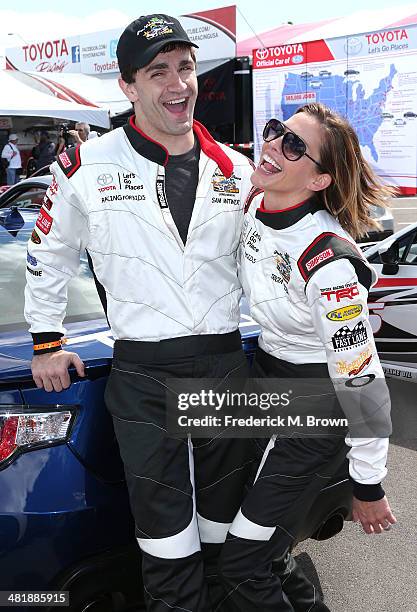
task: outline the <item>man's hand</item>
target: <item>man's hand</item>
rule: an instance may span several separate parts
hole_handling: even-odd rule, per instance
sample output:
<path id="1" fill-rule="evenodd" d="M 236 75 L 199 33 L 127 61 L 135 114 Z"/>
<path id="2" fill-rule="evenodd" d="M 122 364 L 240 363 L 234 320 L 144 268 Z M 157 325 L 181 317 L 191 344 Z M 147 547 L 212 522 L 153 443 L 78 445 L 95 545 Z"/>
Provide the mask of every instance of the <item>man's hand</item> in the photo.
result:
<path id="1" fill-rule="evenodd" d="M 80 377 L 85 377 L 84 363 L 76 353 L 60 350 L 58 351 L 34 356 L 32 360 L 32 373 L 35 383 L 38 388 L 43 388 L 49 392 L 54 390 L 58 392 L 69 387 L 71 385 L 68 369 L 71 365 L 75 367 L 77 372 Z"/>
<path id="2" fill-rule="evenodd" d="M 366 534 L 379 533 L 389 530 L 391 525 L 396 523 L 397 521 L 390 508 L 387 498 L 385 497 L 377 501 L 368 502 L 359 500 L 353 496 L 352 517 L 355 522 L 360 521 Z"/>

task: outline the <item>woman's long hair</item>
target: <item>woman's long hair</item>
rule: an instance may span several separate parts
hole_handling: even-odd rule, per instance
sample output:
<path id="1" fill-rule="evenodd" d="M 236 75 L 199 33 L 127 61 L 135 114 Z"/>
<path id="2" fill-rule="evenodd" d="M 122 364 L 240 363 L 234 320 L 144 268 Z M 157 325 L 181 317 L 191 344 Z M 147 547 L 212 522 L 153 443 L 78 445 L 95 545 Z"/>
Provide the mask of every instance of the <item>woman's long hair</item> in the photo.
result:
<path id="1" fill-rule="evenodd" d="M 380 229 L 379 223 L 371 217 L 371 206 L 377 206 L 388 207 L 390 199 L 396 192 L 395 188 L 388 187 L 381 182 L 362 155 L 357 135 L 348 121 L 321 103 L 311 103 L 299 108 L 295 113 L 305 113 L 315 118 L 323 128 L 320 156 L 320 164 L 325 172 L 331 176 L 332 182 L 327 188 L 316 193 L 328 211 L 337 218 L 342 227 L 355 239 L 367 234 L 370 229 Z"/>

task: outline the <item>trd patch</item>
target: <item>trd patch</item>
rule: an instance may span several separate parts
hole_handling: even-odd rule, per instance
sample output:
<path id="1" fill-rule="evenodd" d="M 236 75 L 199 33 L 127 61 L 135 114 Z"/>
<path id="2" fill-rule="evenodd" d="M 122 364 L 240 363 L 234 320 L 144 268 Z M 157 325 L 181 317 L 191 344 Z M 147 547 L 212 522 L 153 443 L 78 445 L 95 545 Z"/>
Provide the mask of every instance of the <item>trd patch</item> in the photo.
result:
<path id="1" fill-rule="evenodd" d="M 61 169 L 69 179 L 81 166 L 80 149 L 80 144 L 76 147 L 71 147 L 59 155 L 57 159 L 57 162 Z"/>

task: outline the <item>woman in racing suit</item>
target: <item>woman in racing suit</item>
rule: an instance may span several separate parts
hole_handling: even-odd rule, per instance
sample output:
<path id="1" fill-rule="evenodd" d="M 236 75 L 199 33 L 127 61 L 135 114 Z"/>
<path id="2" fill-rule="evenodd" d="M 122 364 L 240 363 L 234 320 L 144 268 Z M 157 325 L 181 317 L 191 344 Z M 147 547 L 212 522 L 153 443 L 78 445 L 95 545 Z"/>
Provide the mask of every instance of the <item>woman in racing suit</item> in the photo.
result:
<path id="1" fill-rule="evenodd" d="M 249 206 L 241 241 L 240 274 L 252 317 L 262 326 L 252 374 L 254 378 L 325 379 L 332 382 L 332 410 L 347 417 L 349 431 L 312 430 L 302 437 L 294 430 L 285 437 L 273 434 L 264 452 L 255 481 L 231 527 L 223 550 L 220 571 L 228 589 L 227 599 L 241 612 L 320 612 L 328 610 L 289 553 L 297 532 L 320 491 L 345 458 L 348 446 L 349 469 L 353 490 L 353 519 L 361 522 L 366 533 L 380 533 L 396 522 L 380 483 L 386 475 L 388 437 L 390 432 L 389 397 L 368 317 L 367 300 L 368 290 L 376 281 L 376 275 L 353 241 L 375 224 L 370 215 L 370 205 L 384 205 L 391 189 L 381 185 L 362 155 L 357 136 L 347 121 L 322 105 L 314 103 L 301 107 L 285 124 L 273 118 L 266 125 L 263 134 L 264 141 L 259 164 L 252 177 L 254 196 Z M 319 416 L 323 405 L 310 398 L 305 404 L 306 414 Z"/>

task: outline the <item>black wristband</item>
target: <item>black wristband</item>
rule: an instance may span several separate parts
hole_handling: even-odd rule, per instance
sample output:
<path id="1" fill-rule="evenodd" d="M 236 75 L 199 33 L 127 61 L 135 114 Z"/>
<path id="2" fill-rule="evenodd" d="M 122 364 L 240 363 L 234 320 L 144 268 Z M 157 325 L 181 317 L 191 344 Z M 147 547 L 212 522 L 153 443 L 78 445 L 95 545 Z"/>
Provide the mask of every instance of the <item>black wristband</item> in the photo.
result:
<path id="1" fill-rule="evenodd" d="M 353 486 L 353 493 L 356 498 L 361 501 L 369 501 L 367 502 L 377 501 L 381 499 L 385 496 L 385 492 L 382 487 L 381 483 L 375 484 L 362 484 L 355 481 L 350 477 L 350 481 L 352 482 Z"/>
<path id="2" fill-rule="evenodd" d="M 34 347 L 44 344 L 60 341 L 63 336 L 63 334 L 59 332 L 42 332 L 40 333 L 31 333 L 32 336 Z M 45 348 L 37 350 L 34 349 L 33 354 L 36 355 L 62 350 L 62 345 L 60 345 L 48 348 Z"/>

